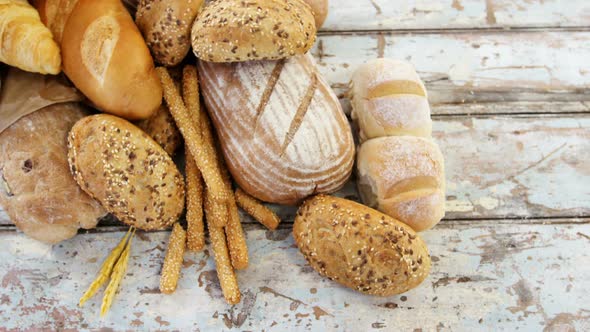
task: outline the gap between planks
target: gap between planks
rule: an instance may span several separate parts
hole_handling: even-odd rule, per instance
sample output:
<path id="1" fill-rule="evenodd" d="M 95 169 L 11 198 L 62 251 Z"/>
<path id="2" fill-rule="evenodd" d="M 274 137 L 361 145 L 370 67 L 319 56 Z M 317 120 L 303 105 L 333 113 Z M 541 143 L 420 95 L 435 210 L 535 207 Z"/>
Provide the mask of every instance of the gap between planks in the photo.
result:
<path id="1" fill-rule="evenodd" d="M 319 36 L 359 35 L 357 36 L 368 35 L 374 35 L 381 34 L 385 35 L 408 34 L 451 34 L 474 33 L 478 34 L 495 33 L 520 33 L 557 32 L 590 32 L 590 26 L 572 26 L 566 27 L 544 26 L 530 26 L 528 27 L 482 27 L 460 28 L 442 28 L 438 29 L 432 28 L 411 28 L 389 29 L 380 29 L 358 30 L 353 29 L 349 30 L 333 30 L 325 29 L 317 32 L 318 37 Z"/>

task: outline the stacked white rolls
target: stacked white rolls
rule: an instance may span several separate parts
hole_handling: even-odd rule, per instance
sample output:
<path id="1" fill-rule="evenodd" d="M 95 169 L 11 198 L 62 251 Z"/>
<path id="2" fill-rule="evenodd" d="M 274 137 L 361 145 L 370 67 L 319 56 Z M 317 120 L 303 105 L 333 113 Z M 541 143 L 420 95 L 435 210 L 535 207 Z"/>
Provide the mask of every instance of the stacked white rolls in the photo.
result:
<path id="1" fill-rule="evenodd" d="M 361 144 L 357 155 L 358 179 L 359 192 L 364 203 L 381 211 L 405 223 L 417 231 L 425 230 L 433 227 L 444 217 L 445 187 L 444 159 L 438 147 L 431 139 L 432 127 L 426 89 L 411 64 L 393 59 L 377 59 L 364 64 L 354 73 L 351 85 L 352 117 L 358 127 Z"/>

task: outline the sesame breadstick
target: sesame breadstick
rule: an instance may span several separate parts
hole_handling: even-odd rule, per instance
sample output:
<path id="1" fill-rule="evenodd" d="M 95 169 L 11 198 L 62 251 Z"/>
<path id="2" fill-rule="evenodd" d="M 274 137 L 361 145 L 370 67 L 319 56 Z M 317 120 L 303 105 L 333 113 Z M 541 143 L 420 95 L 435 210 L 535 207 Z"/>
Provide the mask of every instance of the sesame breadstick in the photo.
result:
<path id="1" fill-rule="evenodd" d="M 120 241 L 117 246 L 113 249 L 109 255 L 105 260 L 102 265 L 98 275 L 96 279 L 92 283 L 88 289 L 80 299 L 79 302 L 79 306 L 82 307 L 87 300 L 94 296 L 99 289 L 110 277 L 114 267 L 121 254 L 124 250 L 133 227 L 131 227 L 126 234 Z"/>
<path id="2" fill-rule="evenodd" d="M 195 66 L 190 65 L 186 65 L 183 69 L 182 86 L 182 90 L 183 98 L 184 102 L 189 114 L 190 119 L 198 133 L 198 139 L 201 139 L 201 134 L 200 117 L 201 111 L 199 90 L 198 75 L 197 71 Z"/>
<path id="3" fill-rule="evenodd" d="M 121 282 L 125 275 L 127 268 L 131 247 L 132 241 L 135 231 L 131 235 L 123 251 L 117 261 L 112 272 L 111 279 L 106 289 L 101 306 L 101 311 L 100 313 L 101 317 L 104 317 L 110 308 L 112 304 L 114 297 Z"/>
<path id="4" fill-rule="evenodd" d="M 272 230 L 276 229 L 280 223 L 280 219 L 274 212 L 264 205 L 259 201 L 253 197 L 249 195 L 239 188 L 235 192 L 235 198 L 238 205 L 250 215 L 255 219 L 268 228 Z"/>
<path id="5" fill-rule="evenodd" d="M 203 216 L 203 186 L 201 174 L 187 148 L 186 150 L 186 162 L 185 166 L 186 180 L 186 205 L 187 235 L 187 249 L 191 251 L 199 251 L 203 249 L 205 245 L 205 240 Z"/>
<path id="6" fill-rule="evenodd" d="M 226 300 L 230 304 L 236 304 L 240 302 L 241 296 L 234 269 L 232 267 L 228 251 L 224 229 L 219 227 L 215 227 L 212 223 L 208 222 L 208 227 L 212 249 L 213 249 L 216 268 L 222 291 Z M 207 219 L 210 220 L 212 206 L 206 197 L 204 206 Z"/>
<path id="7" fill-rule="evenodd" d="M 223 189 L 223 182 L 219 170 L 216 166 L 214 161 L 200 143 L 199 135 L 198 131 L 192 123 L 190 115 L 177 89 L 166 68 L 158 67 L 156 69 L 161 81 L 165 99 L 180 131 L 183 136 L 191 154 L 194 158 L 197 165 L 201 172 L 206 185 L 210 192 L 212 197 L 217 201 L 224 202 L 227 200 L 227 194 Z"/>
<path id="8" fill-rule="evenodd" d="M 186 233 L 179 223 L 175 223 L 170 236 L 168 246 L 160 279 L 160 293 L 169 294 L 173 293 L 176 289 L 181 270 L 186 244 Z"/>
<path id="9" fill-rule="evenodd" d="M 230 197 L 227 203 L 228 215 L 228 220 L 225 229 L 232 264 L 234 268 L 239 270 L 247 268 L 249 263 L 248 249 L 238 210 L 232 189 L 231 188 L 231 182 L 229 173 L 222 158 L 220 164 L 222 175 L 226 189 L 230 191 Z"/>

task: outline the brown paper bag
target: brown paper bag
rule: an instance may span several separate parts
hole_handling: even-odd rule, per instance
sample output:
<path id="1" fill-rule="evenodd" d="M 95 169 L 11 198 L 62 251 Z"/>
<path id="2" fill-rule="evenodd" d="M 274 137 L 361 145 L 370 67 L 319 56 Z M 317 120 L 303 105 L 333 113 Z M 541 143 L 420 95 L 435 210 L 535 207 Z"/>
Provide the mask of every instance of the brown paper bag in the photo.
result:
<path id="1" fill-rule="evenodd" d="M 25 116 L 50 105 L 67 102 L 82 101 L 84 98 L 77 90 L 68 83 L 64 76 L 60 75 L 56 76 L 36 74 L 22 71 L 15 68 L 10 68 L 2 81 L 0 97 L 0 133 L 17 121 L 21 118 Z"/>

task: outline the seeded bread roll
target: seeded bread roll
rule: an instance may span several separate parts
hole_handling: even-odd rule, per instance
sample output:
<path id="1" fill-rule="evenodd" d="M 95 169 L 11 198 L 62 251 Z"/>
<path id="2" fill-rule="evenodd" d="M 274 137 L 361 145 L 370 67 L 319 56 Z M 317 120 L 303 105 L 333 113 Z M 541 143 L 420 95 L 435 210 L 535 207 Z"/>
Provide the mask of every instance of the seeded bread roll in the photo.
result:
<path id="1" fill-rule="evenodd" d="M 237 62 L 253 60 L 274 60 L 305 53 L 312 47 L 316 37 L 316 30 L 313 13 L 308 5 L 301 0 L 263 0 L 253 1 L 231 0 L 218 0 L 207 5 L 198 16 L 194 23 L 191 36 L 193 49 L 197 57 L 205 61 L 216 62 Z"/>
<path id="2" fill-rule="evenodd" d="M 147 119 L 137 123 L 137 126 L 141 129 L 157 142 L 171 157 L 176 151 L 183 141 L 180 133 L 172 116 L 169 111 L 167 106 L 163 103 L 154 115 Z"/>
<path id="3" fill-rule="evenodd" d="M 190 37 L 192 24 L 198 12 L 203 4 L 204 0 L 141 0 L 137 6 L 136 19 L 137 26 L 145 38 L 146 42 L 154 57 L 155 61 L 165 66 L 174 66 L 181 62 L 186 56 L 191 46 Z"/>
<path id="4" fill-rule="evenodd" d="M 75 124 L 68 137 L 68 159 L 72 174 L 82 189 L 95 198 L 110 212 L 123 222 L 143 230 L 156 230 L 169 226 L 178 219 L 184 208 L 184 180 L 169 155 L 159 145 L 140 129 L 123 119 L 111 115 L 101 114 L 83 118 Z"/>
<path id="5" fill-rule="evenodd" d="M 153 61 L 144 40 L 129 13 L 119 0 L 79 0 L 68 19 L 63 31 L 62 44 L 63 67 L 66 74 L 75 85 L 82 92 L 101 110 L 132 120 L 145 119 L 152 115 L 162 103 L 162 88 L 156 75 Z"/>
<path id="6" fill-rule="evenodd" d="M 27 235 L 45 243 L 54 244 L 75 236 L 79 228 L 90 229 L 95 227 L 99 219 L 107 214 L 100 204 L 82 191 L 70 174 L 67 159 L 67 135 L 74 123 L 88 114 L 78 103 L 62 103 L 52 105 L 23 117 L 0 134 L 0 203 L 14 224 Z"/>
<path id="7" fill-rule="evenodd" d="M 427 247 L 421 238 L 408 226 L 384 214 L 360 204 L 344 199 L 323 195 L 319 195 L 306 201 L 298 210 L 293 227 L 293 234 L 297 245 L 311 266 L 321 274 L 345 286 L 367 294 L 382 296 L 388 296 L 405 292 L 419 285 L 429 274 L 431 262 Z"/>
<path id="8" fill-rule="evenodd" d="M 426 137 L 430 137 L 432 129 L 432 124 L 426 90 L 422 82 L 411 64 L 404 61 L 389 59 L 375 59 L 360 66 L 353 75 L 351 82 L 352 86 L 350 94 L 353 108 L 352 115 L 353 120 L 358 124 L 360 142 L 377 137 L 399 135 L 408 135 Z"/>
<path id="9" fill-rule="evenodd" d="M 319 30 L 322 26 L 328 14 L 329 2 L 328 0 L 304 0 L 311 8 L 314 16 L 316 29 Z"/>
<path id="10" fill-rule="evenodd" d="M 431 228 L 443 218 L 445 213 L 445 176 L 443 156 L 437 145 L 427 139 L 409 136 L 391 136 L 371 139 L 360 146 L 357 157 L 358 179 L 359 192 L 364 203 L 381 211 L 403 222 L 416 231 L 421 231 Z"/>

